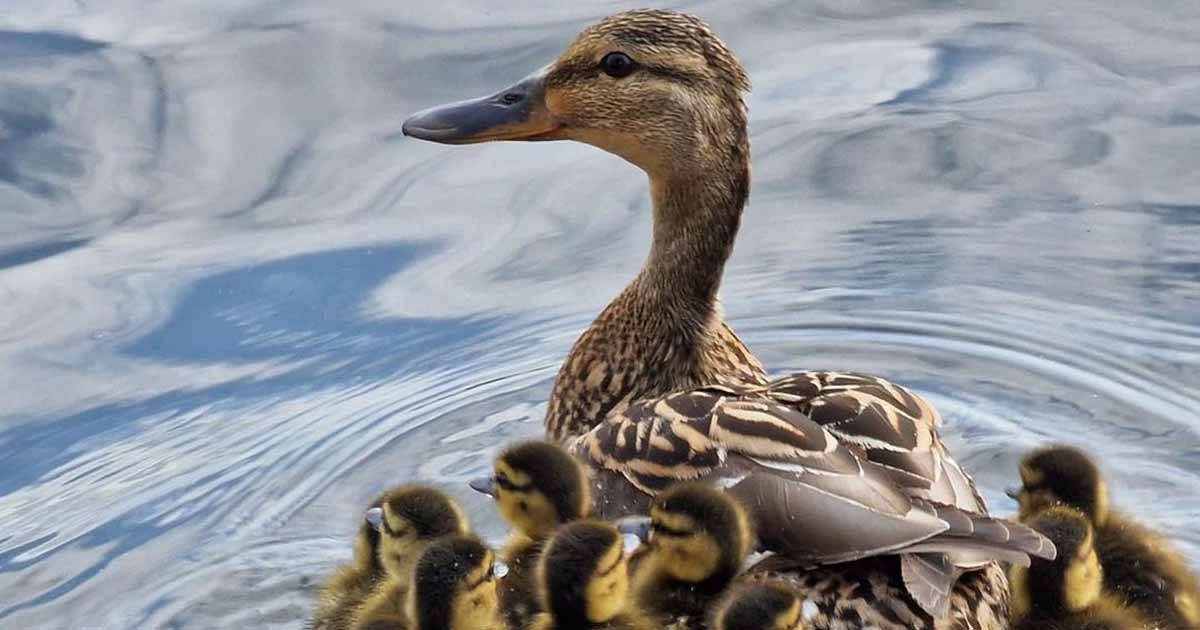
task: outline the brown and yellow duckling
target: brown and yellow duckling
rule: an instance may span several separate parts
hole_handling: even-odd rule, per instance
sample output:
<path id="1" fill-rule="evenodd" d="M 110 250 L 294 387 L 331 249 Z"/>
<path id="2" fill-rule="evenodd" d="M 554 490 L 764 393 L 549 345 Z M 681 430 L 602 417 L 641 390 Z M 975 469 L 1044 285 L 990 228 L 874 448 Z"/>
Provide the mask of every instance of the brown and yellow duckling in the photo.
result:
<path id="1" fill-rule="evenodd" d="M 645 512 L 653 496 L 680 481 L 719 477 L 751 509 L 759 538 L 771 551 L 823 568 L 820 580 L 801 585 L 834 625 L 876 625 L 884 630 L 1000 630 L 1007 623 L 1007 582 L 996 561 L 1026 562 L 1029 555 L 1053 557 L 1052 545 L 1028 528 L 990 518 L 976 487 L 939 439 L 940 414 L 928 401 L 904 387 L 871 375 L 811 370 L 769 380 L 762 366 L 723 318 L 716 294 L 751 190 L 746 71 L 727 45 L 700 19 L 671 11 L 639 10 L 615 14 L 585 28 L 556 60 L 511 87 L 491 95 L 425 110 L 404 121 L 405 135 L 441 143 L 464 144 L 504 140 L 569 140 L 591 144 L 626 160 L 646 173 L 653 207 L 653 240 L 641 271 L 577 340 L 558 373 L 545 416 L 546 435 L 592 466 L 595 516 L 610 518 Z M 863 584 L 876 596 L 851 598 Z"/>
<path id="2" fill-rule="evenodd" d="M 637 604 L 659 625 L 682 630 L 707 629 L 710 609 L 731 584 L 751 548 L 753 535 L 746 513 L 739 503 L 727 494 L 705 484 L 694 482 L 677 485 L 654 498 L 647 521 L 649 550 L 636 573 L 634 582 Z M 636 522 L 628 518 L 621 526 L 627 528 Z"/>
<path id="3" fill-rule="evenodd" d="M 735 589 L 721 602 L 715 608 L 710 625 L 715 630 L 806 630 L 803 602 L 794 590 L 782 583 L 762 582 Z"/>
<path id="4" fill-rule="evenodd" d="M 623 538 L 618 530 L 610 524 L 594 521 L 578 521 L 560 527 L 547 542 L 539 564 L 538 575 L 540 595 L 544 609 L 529 626 L 530 630 L 652 630 L 656 627 L 628 601 L 629 578 Z"/>
<path id="5" fill-rule="evenodd" d="M 383 587 L 376 597 L 376 605 L 364 607 L 358 614 L 352 627 L 356 630 L 495 630 L 500 627 L 499 607 L 494 570 L 494 554 L 477 538 L 466 536 L 452 536 L 432 542 L 419 555 L 412 568 L 412 575 L 403 583 L 393 582 Z"/>
<path id="6" fill-rule="evenodd" d="M 1076 508 L 1086 515 L 1095 533 L 1095 548 L 1104 571 L 1104 588 L 1137 609 L 1163 630 L 1200 628 L 1200 586 L 1179 555 L 1162 536 L 1139 524 L 1127 515 L 1111 510 L 1108 486 L 1099 468 L 1087 454 L 1073 447 L 1057 445 L 1034 450 L 1019 464 L 1023 487 L 1010 493 L 1019 502 L 1021 519 L 1026 522 L 1048 506 L 1062 504 Z"/>
<path id="7" fill-rule="evenodd" d="M 387 579 L 397 579 L 403 585 L 417 556 L 426 544 L 443 536 L 465 534 L 468 530 L 466 519 L 458 505 L 445 494 L 433 488 L 417 485 L 403 485 L 388 490 L 372 502 L 356 535 L 353 561 L 337 569 L 322 588 L 310 627 L 319 630 L 338 630 L 348 627 L 355 612 L 379 585 Z"/>
<path id="8" fill-rule="evenodd" d="M 1084 514 L 1073 508 L 1060 505 L 1047 508 L 1030 519 L 1030 524 L 1053 540 L 1058 550 L 1056 560 L 1033 559 L 1030 567 L 1014 567 L 1011 571 L 1013 630 L 1142 630 L 1156 627 L 1126 606 L 1118 596 L 1104 589 L 1103 570 L 1094 545 L 1095 539 L 1092 527 Z"/>
<path id="9" fill-rule="evenodd" d="M 545 540 L 560 525 L 587 517 L 591 506 L 587 476 L 580 463 L 559 446 L 543 441 L 527 441 L 508 447 L 495 458 L 493 476 L 470 482 L 473 489 L 493 496 L 502 516 L 514 528 L 511 536 L 499 553 L 500 560 L 507 565 L 507 573 L 500 582 L 500 602 L 505 619 L 511 629 L 523 629 L 541 609 L 537 594 L 536 573 L 537 565 Z"/>

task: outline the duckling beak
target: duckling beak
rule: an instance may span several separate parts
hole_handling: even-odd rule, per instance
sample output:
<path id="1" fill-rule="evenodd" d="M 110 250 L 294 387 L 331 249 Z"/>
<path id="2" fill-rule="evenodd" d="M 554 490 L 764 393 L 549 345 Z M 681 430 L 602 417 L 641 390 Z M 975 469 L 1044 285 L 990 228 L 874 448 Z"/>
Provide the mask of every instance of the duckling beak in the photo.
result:
<path id="1" fill-rule="evenodd" d="M 545 82 L 548 66 L 512 86 L 489 96 L 442 105 L 421 111 L 407 119 L 402 126 L 402 134 L 416 138 L 446 144 L 468 144 L 504 140 L 544 140 L 555 139 L 554 134 L 561 126 L 545 105 Z"/>
<path id="2" fill-rule="evenodd" d="M 381 526 L 383 518 L 383 510 L 379 507 L 372 507 L 365 512 L 364 517 L 367 522 L 373 527 L 378 528 Z"/>
<path id="3" fill-rule="evenodd" d="M 491 477 L 483 477 L 472 480 L 468 483 L 469 487 L 478 492 L 490 496 L 495 496 L 494 485 L 494 479 Z"/>
<path id="4" fill-rule="evenodd" d="M 1021 494 L 1022 488 L 1018 487 L 1009 487 L 1005 489 L 1005 494 L 1012 499 L 1019 500 Z"/>
<path id="5" fill-rule="evenodd" d="M 640 540 L 644 542 L 649 542 L 652 521 L 649 516 L 630 516 L 618 520 L 615 524 L 617 528 L 622 534 L 635 536 Z"/>

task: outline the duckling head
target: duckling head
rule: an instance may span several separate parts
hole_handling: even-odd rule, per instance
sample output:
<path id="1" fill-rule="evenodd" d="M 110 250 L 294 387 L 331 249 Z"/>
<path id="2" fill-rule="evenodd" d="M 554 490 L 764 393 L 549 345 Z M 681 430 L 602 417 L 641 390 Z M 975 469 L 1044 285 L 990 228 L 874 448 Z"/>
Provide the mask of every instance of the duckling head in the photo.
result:
<path id="1" fill-rule="evenodd" d="M 713 627 L 717 630 L 803 630 L 805 622 L 803 605 L 796 592 L 782 584 L 766 582 L 752 585 L 733 592 L 718 608 L 714 616 Z"/>
<path id="2" fill-rule="evenodd" d="M 558 529 L 549 540 L 541 559 L 538 571 L 542 602 L 548 612 L 554 617 L 557 627 L 568 628 L 608 622 L 624 609 L 629 588 L 628 570 L 622 537 L 615 527 L 606 523 L 585 520 L 573 522 Z"/>
<path id="3" fill-rule="evenodd" d="M 408 605 L 408 618 L 415 621 L 416 630 L 493 630 L 500 624 L 496 579 L 493 571 L 494 559 L 492 551 L 476 538 L 469 536 L 451 536 L 432 542 L 420 555 L 414 567 Z"/>
<path id="4" fill-rule="evenodd" d="M 1102 585 L 1102 569 L 1094 547 L 1094 532 L 1085 514 L 1076 509 L 1065 505 L 1057 505 L 1044 509 L 1026 523 L 1052 540 L 1059 551 L 1055 560 L 1033 558 L 1029 567 L 1013 566 L 1010 576 L 1013 612 L 1018 616 L 1023 616 L 1034 610 L 1054 614 L 1077 612 L 1089 607 L 1100 597 Z"/>
<path id="5" fill-rule="evenodd" d="M 471 487 L 494 496 L 501 514 L 508 523 L 530 538 L 538 538 L 549 534 L 560 524 L 587 517 L 591 503 L 586 473 L 578 462 L 559 446 L 543 441 L 530 441 L 517 444 L 502 451 L 494 462 L 494 475 L 490 478 L 473 481 Z"/>
<path id="6" fill-rule="evenodd" d="M 628 160 L 654 177 L 669 177 L 683 172 L 702 173 L 720 165 L 720 173 L 747 160 L 746 109 L 741 95 L 750 88 L 746 73 L 734 55 L 704 22 L 689 15 L 659 10 L 633 10 L 612 15 L 584 29 L 557 60 L 513 86 L 490 96 L 424 110 L 403 123 L 405 135 L 442 143 L 461 144 L 500 140 L 574 140 L 594 145 Z"/>
<path id="7" fill-rule="evenodd" d="M 1061 503 L 1074 507 L 1087 515 L 1096 526 L 1102 525 L 1107 521 L 1109 506 L 1108 487 L 1099 469 L 1090 457 L 1078 449 L 1067 446 L 1053 446 L 1033 451 L 1022 460 L 1019 469 L 1023 486 L 1014 494 L 1020 505 L 1020 517 L 1023 521 L 1050 505 Z"/>
<path id="8" fill-rule="evenodd" d="M 366 518 L 378 531 L 378 556 L 387 573 L 394 576 L 406 576 L 421 547 L 432 540 L 451 535 L 465 535 L 469 530 L 465 515 L 454 501 L 443 493 L 433 488 L 415 485 L 405 485 L 387 491 L 367 513 Z"/>
<path id="9" fill-rule="evenodd" d="M 729 495 L 702 483 L 683 483 L 675 486 L 657 496 L 650 508 L 650 557 L 658 568 L 674 579 L 687 582 L 698 583 L 707 581 L 726 582 L 737 573 L 751 546 L 752 531 L 745 511 L 740 504 Z"/>

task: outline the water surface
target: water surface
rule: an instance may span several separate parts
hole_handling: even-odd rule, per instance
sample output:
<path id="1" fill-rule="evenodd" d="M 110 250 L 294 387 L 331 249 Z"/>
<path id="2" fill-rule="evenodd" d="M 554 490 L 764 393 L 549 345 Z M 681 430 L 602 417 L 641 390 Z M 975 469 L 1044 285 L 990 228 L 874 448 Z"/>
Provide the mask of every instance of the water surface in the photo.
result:
<path id="1" fill-rule="evenodd" d="M 645 178 L 624 162 L 588 147 L 559 143 L 445 148 L 400 137 L 405 115 L 438 102 L 491 92 L 552 59 L 584 24 L 624 3 L 454 0 L 419 6 L 409 2 L 160 2 L 8 0 L 0 20 L 0 305 L 0 626 L 18 628 L 134 628 L 300 627 L 319 577 L 344 558 L 365 501 L 387 485 L 417 478 L 439 483 L 462 499 L 479 530 L 499 537 L 498 516 L 463 485 L 506 440 L 538 434 L 551 378 L 573 339 L 639 266 L 650 241 Z M 1200 43 L 1200 5 L 1193 3 L 1006 2 L 779 1 L 667 3 L 705 16 L 745 61 L 753 80 L 754 193 L 722 293 L 729 319 L 773 371 L 836 367 L 883 374 L 925 393 L 947 416 L 946 439 L 1000 514 L 1015 507 L 1002 493 L 1023 450 L 1050 439 L 1078 443 L 1103 456 L 1120 504 L 1170 532 L 1192 559 L 1200 560 Z"/>

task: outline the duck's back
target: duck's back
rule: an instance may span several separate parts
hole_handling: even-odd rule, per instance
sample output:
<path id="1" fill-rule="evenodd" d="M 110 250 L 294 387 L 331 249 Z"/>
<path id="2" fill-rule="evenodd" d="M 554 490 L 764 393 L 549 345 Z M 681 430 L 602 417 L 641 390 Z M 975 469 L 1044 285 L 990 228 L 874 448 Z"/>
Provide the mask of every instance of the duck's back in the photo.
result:
<path id="1" fill-rule="evenodd" d="M 805 630 L 854 630 L 864 628 L 883 630 L 1003 630 L 1009 627 L 1009 593 L 1007 577 L 998 564 L 992 563 L 979 570 L 965 573 L 957 582 L 951 594 L 950 612 L 943 618 L 936 620 L 922 610 L 908 595 L 900 576 L 899 558 L 893 557 L 870 557 L 863 560 L 796 570 L 778 558 L 768 558 L 757 565 L 743 578 L 749 581 L 780 580 L 796 589 L 799 598 L 816 606 L 806 622 Z"/>
<path id="2" fill-rule="evenodd" d="M 1197 607 L 1200 603 L 1196 580 L 1169 545 L 1160 535 L 1134 522 L 1125 515 L 1113 513 L 1105 525 L 1097 530 L 1096 550 L 1103 568 L 1105 589 L 1145 615 L 1165 630 L 1196 628 L 1200 623 Z"/>

